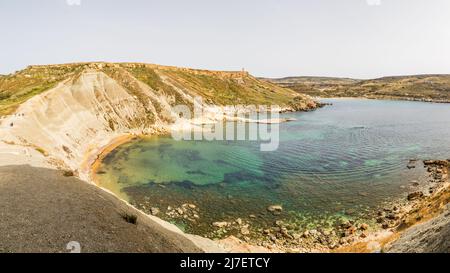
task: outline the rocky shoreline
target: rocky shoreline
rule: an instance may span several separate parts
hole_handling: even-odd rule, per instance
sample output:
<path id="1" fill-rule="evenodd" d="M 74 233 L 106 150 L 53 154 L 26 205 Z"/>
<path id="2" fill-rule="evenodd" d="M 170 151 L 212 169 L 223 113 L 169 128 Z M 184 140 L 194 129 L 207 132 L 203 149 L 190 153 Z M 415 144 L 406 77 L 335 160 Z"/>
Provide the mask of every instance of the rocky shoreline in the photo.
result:
<path id="1" fill-rule="evenodd" d="M 408 169 L 416 168 L 422 165 L 427 171 L 429 178 L 425 186 L 420 187 L 419 183 L 413 181 L 411 185 L 412 190 L 401 199 L 393 201 L 375 211 L 372 220 L 345 220 L 339 221 L 331 228 L 302 229 L 294 224 L 280 220 L 274 220 L 273 225 L 262 228 L 252 222 L 258 217 L 250 214 L 248 218 L 238 218 L 234 220 L 226 220 L 210 223 L 214 231 L 207 234 L 198 234 L 214 240 L 220 244 L 230 245 L 237 249 L 257 249 L 258 252 L 262 250 L 269 252 L 292 252 L 296 253 L 315 252 L 381 252 L 390 243 L 400 236 L 401 232 L 440 212 L 438 211 L 429 211 L 425 214 L 417 212 L 426 207 L 431 207 L 435 205 L 435 199 L 443 195 L 448 189 L 448 169 L 450 161 L 444 160 L 426 160 L 422 162 L 416 159 L 411 159 L 407 165 Z M 137 208 L 147 213 L 161 218 L 170 222 L 179 222 L 186 221 L 195 225 L 202 217 L 201 209 L 195 204 L 186 203 L 179 206 L 170 206 L 166 208 L 155 207 L 149 202 L 132 204 Z M 279 205 L 270 205 L 265 212 L 276 216 L 283 213 L 283 207 Z"/>

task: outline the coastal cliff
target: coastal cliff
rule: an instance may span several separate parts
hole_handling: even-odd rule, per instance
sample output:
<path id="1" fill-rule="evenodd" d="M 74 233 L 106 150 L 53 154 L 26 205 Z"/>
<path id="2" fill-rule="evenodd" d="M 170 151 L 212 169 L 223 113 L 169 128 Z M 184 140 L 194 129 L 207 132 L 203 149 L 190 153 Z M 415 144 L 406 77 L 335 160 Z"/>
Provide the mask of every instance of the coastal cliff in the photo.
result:
<path id="1" fill-rule="evenodd" d="M 89 180 L 89 166 L 104 147 L 118 137 L 126 135 L 146 135 L 167 133 L 171 125 L 179 117 L 172 110 L 173 106 L 181 104 L 191 107 L 195 97 L 200 96 L 204 99 L 202 107 L 245 104 L 266 105 L 277 104 L 285 110 L 311 110 L 319 105 L 307 96 L 299 95 L 293 91 L 260 81 L 245 72 L 228 72 L 197 70 L 144 64 L 124 64 L 88 63 L 47 66 L 30 66 L 25 70 L 1 79 L 0 89 L 3 96 L 2 105 L 3 112 L 8 114 L 1 119 L 0 137 L 2 149 L 11 151 L 11 154 L 24 153 L 29 160 L 45 162 L 39 166 L 45 165 L 70 170 L 84 180 Z"/>

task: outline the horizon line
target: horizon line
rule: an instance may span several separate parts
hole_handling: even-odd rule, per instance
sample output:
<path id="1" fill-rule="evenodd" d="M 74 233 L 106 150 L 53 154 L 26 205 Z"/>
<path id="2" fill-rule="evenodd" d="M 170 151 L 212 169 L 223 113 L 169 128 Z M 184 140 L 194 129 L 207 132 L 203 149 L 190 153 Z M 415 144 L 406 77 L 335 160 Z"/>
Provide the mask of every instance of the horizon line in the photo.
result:
<path id="1" fill-rule="evenodd" d="M 450 76 L 450 73 L 429 73 L 407 74 L 383 75 L 384 76 L 375 77 L 361 78 L 345 76 L 332 76 L 310 75 L 301 75 L 301 74 L 294 76 L 290 75 L 290 76 L 275 77 L 259 76 L 253 74 L 249 71 L 242 68 L 242 70 L 220 70 L 216 69 L 196 68 L 188 66 L 182 66 L 170 65 L 158 64 L 150 62 L 144 62 L 122 61 L 117 62 L 105 61 L 79 61 L 74 62 L 57 63 L 41 64 L 33 64 L 27 65 L 23 68 L 12 72 L 7 74 L 0 74 L 0 76 L 7 76 L 16 74 L 30 67 L 60 66 L 65 65 L 90 64 L 136 64 L 149 65 L 169 68 L 182 69 L 201 71 L 232 73 L 244 72 L 258 79 L 279 80 L 293 78 L 312 78 L 339 79 L 358 80 L 356 81 L 373 80 L 387 78 L 405 77 L 424 76 Z"/>

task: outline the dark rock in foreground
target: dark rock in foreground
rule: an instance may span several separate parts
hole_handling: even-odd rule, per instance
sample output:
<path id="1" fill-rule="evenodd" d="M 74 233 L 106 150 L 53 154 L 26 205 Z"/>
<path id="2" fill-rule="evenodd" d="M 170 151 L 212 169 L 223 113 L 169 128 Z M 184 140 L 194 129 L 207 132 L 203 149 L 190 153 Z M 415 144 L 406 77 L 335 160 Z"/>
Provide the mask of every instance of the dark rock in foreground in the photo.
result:
<path id="1" fill-rule="evenodd" d="M 82 252 L 202 252 L 193 243 L 179 234 L 168 230 L 110 194 L 94 186 L 73 177 L 66 177 L 61 171 L 23 166 L 0 167 L 0 204 L 1 210 L 0 233 L 0 252 L 69 252 L 78 242 Z"/>
<path id="2" fill-rule="evenodd" d="M 392 245 L 388 250 L 388 252 L 403 253 L 450 253 L 450 205 L 447 205 L 446 211 L 439 216 L 427 222 L 420 224 L 409 229 L 396 241 Z"/>

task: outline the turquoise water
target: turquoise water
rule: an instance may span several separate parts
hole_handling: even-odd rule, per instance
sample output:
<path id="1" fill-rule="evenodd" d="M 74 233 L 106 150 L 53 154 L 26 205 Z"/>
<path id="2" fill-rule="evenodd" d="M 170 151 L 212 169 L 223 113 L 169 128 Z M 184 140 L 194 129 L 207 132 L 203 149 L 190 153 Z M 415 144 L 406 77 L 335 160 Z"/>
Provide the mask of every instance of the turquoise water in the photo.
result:
<path id="1" fill-rule="evenodd" d="M 98 172 L 100 185 L 110 189 L 145 211 L 154 206 L 161 210 L 160 217 L 173 222 L 190 232 L 205 235 L 213 231 L 212 223 L 218 221 L 229 221 L 240 218 L 262 228 L 271 225 L 278 219 L 303 227 L 332 226 L 336 219 L 345 218 L 370 219 L 374 211 L 383 203 L 404 196 L 410 189 L 411 181 L 426 182 L 426 174 L 419 163 L 415 169 L 406 169 L 409 159 L 450 158 L 450 105 L 413 102 L 385 101 L 348 99 L 324 100 L 334 104 L 312 112 L 284 114 L 298 120 L 281 124 L 279 149 L 273 152 L 261 152 L 259 142 L 241 141 L 176 141 L 168 137 L 155 137 L 133 141 L 121 146 L 106 157 Z M 176 208 L 185 203 L 197 205 L 199 218 L 194 221 L 183 218 L 172 218 L 165 214 L 168 207 Z M 275 204 L 284 206 L 281 215 L 270 214 L 265 208 Z"/>

